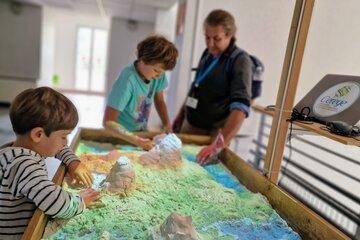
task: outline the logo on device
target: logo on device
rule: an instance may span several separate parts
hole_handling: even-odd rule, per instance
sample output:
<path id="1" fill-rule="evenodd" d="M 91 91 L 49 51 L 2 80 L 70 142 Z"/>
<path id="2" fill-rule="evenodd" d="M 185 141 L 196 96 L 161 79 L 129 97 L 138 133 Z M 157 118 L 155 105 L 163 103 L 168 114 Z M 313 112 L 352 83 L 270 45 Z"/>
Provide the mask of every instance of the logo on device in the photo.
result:
<path id="1" fill-rule="evenodd" d="M 336 85 L 328 89 L 319 96 L 316 100 L 313 107 L 314 114 L 320 117 L 329 117 L 340 113 L 351 106 L 360 96 L 360 85 L 356 82 L 345 82 Z"/>

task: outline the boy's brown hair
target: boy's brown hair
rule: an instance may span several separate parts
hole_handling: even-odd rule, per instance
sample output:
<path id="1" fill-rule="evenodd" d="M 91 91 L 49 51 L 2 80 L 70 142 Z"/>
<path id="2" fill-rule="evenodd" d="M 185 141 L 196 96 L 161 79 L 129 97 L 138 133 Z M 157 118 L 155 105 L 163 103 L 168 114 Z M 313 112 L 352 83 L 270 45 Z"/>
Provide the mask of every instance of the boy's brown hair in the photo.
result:
<path id="1" fill-rule="evenodd" d="M 12 103 L 10 109 L 10 118 L 14 132 L 17 134 L 21 135 L 25 134 L 35 127 L 40 127 L 44 129 L 46 135 L 49 136 L 52 132 L 60 130 L 73 130 L 78 122 L 78 114 L 76 108 L 70 100 L 60 93 L 48 87 L 41 87 L 33 89 L 28 89 L 18 94 Z"/>
<path id="2" fill-rule="evenodd" d="M 152 35 L 141 41 L 137 46 L 137 56 L 138 60 L 142 60 L 145 64 L 152 65 L 159 64 L 163 64 L 165 70 L 170 70 L 174 68 L 176 64 L 176 61 L 178 56 L 178 52 L 174 44 L 166 39 L 166 38 L 160 35 Z"/>

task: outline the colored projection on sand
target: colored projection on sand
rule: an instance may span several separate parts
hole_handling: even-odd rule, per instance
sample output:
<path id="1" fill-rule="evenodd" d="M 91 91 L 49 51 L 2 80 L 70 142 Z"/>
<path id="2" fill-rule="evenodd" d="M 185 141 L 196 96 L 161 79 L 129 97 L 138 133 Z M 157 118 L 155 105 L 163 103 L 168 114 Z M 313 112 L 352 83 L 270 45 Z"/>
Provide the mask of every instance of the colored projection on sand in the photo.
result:
<path id="1" fill-rule="evenodd" d="M 88 159 L 89 168 L 98 172 L 95 176 L 94 188 L 98 188 L 102 183 L 119 157 L 126 157 L 135 173 L 135 183 L 132 188 L 122 191 L 106 193 L 100 198 L 101 204 L 96 208 L 86 209 L 84 213 L 69 220 L 57 220 L 49 222 L 45 231 L 45 239 L 164 239 L 156 237 L 160 227 L 169 216 L 179 218 L 192 224 L 192 233 L 205 240 L 212 239 L 250 239 L 274 240 L 283 239 L 296 240 L 300 239 L 299 235 L 293 231 L 287 225 L 271 207 L 262 195 L 252 193 L 245 188 L 220 164 L 209 166 L 203 168 L 194 162 L 195 158 L 201 147 L 193 145 L 184 145 L 182 151 L 183 160 L 180 166 L 174 167 L 159 167 L 141 164 L 139 158 L 144 152 L 137 148 L 130 146 L 117 146 L 84 141 L 79 144 L 77 154 Z M 80 189 L 72 189 L 65 185 L 68 190 L 76 192 Z"/>

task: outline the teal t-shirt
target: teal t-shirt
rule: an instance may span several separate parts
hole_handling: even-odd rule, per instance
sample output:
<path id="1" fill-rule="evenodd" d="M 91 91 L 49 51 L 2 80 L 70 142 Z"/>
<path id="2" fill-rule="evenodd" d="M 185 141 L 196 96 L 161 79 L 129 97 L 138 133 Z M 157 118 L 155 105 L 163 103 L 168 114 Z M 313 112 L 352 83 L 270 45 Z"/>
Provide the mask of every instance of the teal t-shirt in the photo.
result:
<path id="1" fill-rule="evenodd" d="M 120 112 L 119 118 L 116 120 L 129 131 L 142 131 L 147 130 L 147 124 L 153 99 L 155 93 L 160 91 L 167 87 L 168 83 L 165 74 L 156 79 L 150 80 L 150 83 L 146 84 L 140 77 L 136 71 L 133 63 L 132 65 L 125 67 L 121 72 L 111 90 L 107 100 L 107 106 L 108 106 L 117 110 Z"/>

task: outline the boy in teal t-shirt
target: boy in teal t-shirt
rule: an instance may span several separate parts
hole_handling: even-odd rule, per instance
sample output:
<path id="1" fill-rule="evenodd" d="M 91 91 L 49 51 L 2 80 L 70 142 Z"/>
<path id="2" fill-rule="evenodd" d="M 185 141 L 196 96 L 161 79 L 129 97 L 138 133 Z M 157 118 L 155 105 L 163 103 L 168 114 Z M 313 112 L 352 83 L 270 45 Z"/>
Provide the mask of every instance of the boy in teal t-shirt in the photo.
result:
<path id="1" fill-rule="evenodd" d="M 173 43 L 161 36 L 156 35 L 148 37 L 139 43 L 137 47 L 137 60 L 132 64 L 123 69 L 113 86 L 107 100 L 107 104 L 104 116 L 104 127 L 114 129 L 126 140 L 145 149 L 149 149 L 153 144 L 148 140 L 140 139 L 127 131 L 146 131 L 148 119 L 152 102 L 154 101 L 155 106 L 164 127 L 165 132 L 171 132 L 171 126 L 166 105 L 164 99 L 163 91 L 168 85 L 164 71 L 174 69 L 178 53 Z"/>
<path id="2" fill-rule="evenodd" d="M 147 131 L 147 122 L 149 115 L 152 102 L 155 95 L 165 89 L 168 85 L 167 80 L 164 74 L 146 84 L 137 72 L 135 66 L 137 62 L 123 69 L 113 86 L 107 101 L 107 106 L 117 110 L 122 113 L 117 116 L 117 122 L 130 131 Z"/>

